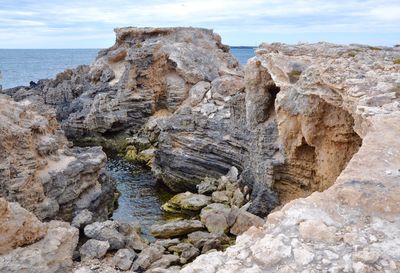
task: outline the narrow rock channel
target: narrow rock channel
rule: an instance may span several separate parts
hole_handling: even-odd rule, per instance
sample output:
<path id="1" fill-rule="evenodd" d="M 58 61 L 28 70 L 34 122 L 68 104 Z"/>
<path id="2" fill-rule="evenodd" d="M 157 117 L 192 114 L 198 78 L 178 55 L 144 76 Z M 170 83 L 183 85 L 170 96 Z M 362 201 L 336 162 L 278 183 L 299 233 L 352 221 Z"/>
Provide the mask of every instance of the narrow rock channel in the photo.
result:
<path id="1" fill-rule="evenodd" d="M 165 221 L 168 215 L 160 209 L 161 205 L 167 201 L 173 195 L 161 183 L 157 182 L 150 169 L 143 166 L 137 163 L 130 162 L 119 156 L 114 153 L 107 152 L 108 158 L 106 167 L 111 176 L 116 180 L 116 187 L 120 194 L 118 201 L 118 207 L 115 209 L 111 218 L 118 221 L 128 223 L 140 224 L 143 233 L 148 239 L 152 239 L 149 229 L 151 225 Z"/>

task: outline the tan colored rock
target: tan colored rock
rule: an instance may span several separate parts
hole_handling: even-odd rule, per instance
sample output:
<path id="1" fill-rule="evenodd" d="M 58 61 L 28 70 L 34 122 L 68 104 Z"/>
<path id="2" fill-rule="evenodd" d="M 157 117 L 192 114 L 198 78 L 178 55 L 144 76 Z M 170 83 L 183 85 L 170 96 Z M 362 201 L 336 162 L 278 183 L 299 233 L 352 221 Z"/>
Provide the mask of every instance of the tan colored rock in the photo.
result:
<path id="1" fill-rule="evenodd" d="M 47 226 L 36 218 L 36 216 L 22 208 L 18 203 L 8 203 L 4 198 L 0 198 L 0 255 L 4 255 L 11 250 L 21 246 L 29 245 L 43 238 L 46 234 L 47 230 Z"/>
<path id="2" fill-rule="evenodd" d="M 82 148 L 69 148 L 69 144 L 58 124 L 54 111 L 44 104 L 37 98 L 32 98 L 17 102 L 4 95 L 0 95 L 0 195 L 10 202 L 17 202 L 26 209 L 32 212 L 40 219 L 52 219 L 56 217 L 71 221 L 74 215 L 85 209 L 91 210 L 98 217 L 105 217 L 108 213 L 108 207 L 112 201 L 113 182 L 104 172 L 106 156 L 100 147 Z"/>
<path id="3" fill-rule="evenodd" d="M 48 225 L 48 230 L 45 237 L 41 240 L 35 243 L 25 247 L 15 249 L 0 257 L 0 272 L 9 273 L 18 273 L 22 272 L 37 273 L 49 273 L 68 272 L 72 265 L 72 256 L 78 242 L 79 233 L 78 229 L 71 227 L 68 223 L 55 221 L 51 221 Z"/>
<path id="4" fill-rule="evenodd" d="M 355 45 L 345 46 L 320 43 L 316 44 L 301 44 L 294 46 L 279 44 L 261 45 L 253 62 L 259 61 L 261 66 L 267 69 L 272 79 L 280 89 L 275 103 L 280 139 L 285 149 L 285 165 L 276 172 L 276 187 L 283 196 L 285 204 L 281 209 L 270 214 L 263 228 L 251 228 L 237 238 L 235 245 L 228 248 L 224 253 L 218 252 L 201 255 L 191 264 L 184 268 L 181 272 L 311 272 L 396 272 L 400 258 L 398 250 L 400 246 L 400 222 L 399 218 L 400 188 L 399 184 L 400 148 L 400 99 L 393 94 L 400 75 L 400 67 L 392 62 L 400 56 L 400 50 L 392 48 L 377 49 Z M 310 194 L 314 190 L 322 190 Z"/>

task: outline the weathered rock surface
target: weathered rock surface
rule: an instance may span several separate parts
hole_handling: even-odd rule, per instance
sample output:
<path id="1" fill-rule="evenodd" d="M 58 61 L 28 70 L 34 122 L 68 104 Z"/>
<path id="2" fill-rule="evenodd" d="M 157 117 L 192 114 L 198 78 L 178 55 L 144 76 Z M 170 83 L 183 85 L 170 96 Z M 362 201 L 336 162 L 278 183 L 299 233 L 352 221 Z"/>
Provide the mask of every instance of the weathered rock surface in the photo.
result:
<path id="1" fill-rule="evenodd" d="M 64 222 L 52 221 L 46 225 L 48 229 L 44 238 L 37 242 L 21 248 L 17 248 L 0 257 L 0 272 L 5 273 L 18 273 L 22 272 L 37 273 L 51 273 L 68 272 L 72 264 L 72 258 L 74 250 L 78 242 L 79 233 L 77 229 Z"/>
<path id="2" fill-rule="evenodd" d="M 133 262 L 137 256 L 137 255 L 133 250 L 127 249 L 121 249 L 117 251 L 113 258 L 113 262 L 116 268 L 120 269 L 121 270 L 125 270 L 125 271 L 130 269 Z"/>
<path id="3" fill-rule="evenodd" d="M 25 208 L 32 212 L 40 219 L 52 219 L 57 216 L 65 220 L 71 220 L 74 214 L 84 209 L 88 209 L 94 212 L 97 217 L 106 217 L 108 213 L 108 207 L 112 199 L 113 183 L 105 173 L 103 168 L 106 160 L 106 156 L 99 147 L 69 149 L 67 141 L 57 123 L 54 112 L 47 107 L 33 100 L 25 100 L 17 103 L 5 96 L 0 94 L 0 195 L 9 201 L 19 203 Z"/>
<path id="4" fill-rule="evenodd" d="M 110 247 L 110 244 L 106 241 L 101 241 L 93 239 L 91 239 L 81 246 L 79 251 L 82 260 L 93 259 L 98 258 L 96 259 L 101 259 L 105 255 L 107 251 Z"/>
<path id="5" fill-rule="evenodd" d="M 199 211 L 210 203 L 210 197 L 200 194 L 196 194 L 189 192 L 185 192 L 176 195 L 172 197 L 169 201 L 162 205 L 162 209 L 167 212 L 178 212 L 187 210 L 188 211 Z"/>
<path id="6" fill-rule="evenodd" d="M 47 230 L 47 226 L 38 220 L 36 216 L 24 209 L 17 203 L 8 203 L 4 198 L 0 198 L 0 255 L 4 255 L 11 250 L 17 247 L 31 244 L 43 238 L 46 234 Z"/>
<path id="7" fill-rule="evenodd" d="M 85 226 L 84 231 L 86 237 L 102 241 L 107 241 L 110 245 L 110 249 L 121 249 L 127 247 L 136 250 L 141 250 L 145 248 L 146 244 L 140 236 L 135 230 L 133 226 L 121 222 L 108 220 L 104 222 L 96 222 L 89 225 Z"/>
<path id="8" fill-rule="evenodd" d="M 377 49 L 359 46 L 340 46 L 321 43 L 312 45 L 287 46 L 282 44 L 262 45 L 257 52 L 257 57 L 252 63 L 259 61 L 259 65 L 267 68 L 274 81 L 281 89 L 275 102 L 280 138 L 284 144 L 286 157 L 284 165 L 278 167 L 275 187 L 287 200 L 306 195 L 314 189 L 328 189 L 323 192 L 316 192 L 305 198 L 291 201 L 280 210 L 270 214 L 263 228 L 253 227 L 237 238 L 236 244 L 223 252 L 215 252 L 200 256 L 180 272 L 379 272 L 397 272 L 400 266 L 398 253 L 400 228 L 399 216 L 399 164 L 400 102 L 395 90 L 399 84 L 400 66 L 393 63 L 400 57 L 400 51 L 392 48 Z"/>
<path id="9" fill-rule="evenodd" d="M 135 28 L 129 27 L 116 29 L 116 41 L 115 45 L 100 52 L 95 62 L 89 66 L 81 66 L 73 70 L 68 70 L 57 75 L 56 79 L 40 81 L 34 89 L 12 89 L 4 91 L 18 100 L 27 96 L 37 95 L 42 97 L 46 103 L 56 108 L 58 117 L 68 136 L 76 138 L 82 135 L 120 131 L 126 129 L 139 129 L 152 114 L 163 108 L 173 112 L 189 95 L 189 91 L 193 85 L 203 81 L 211 82 L 222 74 L 238 69 L 238 62 L 228 52 L 228 47 L 221 44 L 221 38 L 211 30 L 190 28 Z"/>
<path id="10" fill-rule="evenodd" d="M 192 232 L 197 231 L 204 229 L 204 225 L 200 221 L 196 220 L 180 220 L 178 221 L 174 221 L 168 222 L 164 224 L 156 224 L 151 227 L 151 232 L 155 238 L 168 238 L 180 236 L 188 234 Z"/>

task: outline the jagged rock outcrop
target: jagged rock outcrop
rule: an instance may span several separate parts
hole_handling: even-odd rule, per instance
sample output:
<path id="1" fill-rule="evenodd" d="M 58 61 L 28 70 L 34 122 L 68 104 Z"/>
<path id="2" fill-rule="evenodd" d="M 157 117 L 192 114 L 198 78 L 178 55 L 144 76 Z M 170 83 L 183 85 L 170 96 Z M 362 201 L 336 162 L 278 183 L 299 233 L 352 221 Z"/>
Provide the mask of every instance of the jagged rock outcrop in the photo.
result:
<path id="1" fill-rule="evenodd" d="M 137 28 L 129 27 L 116 29 L 116 41 L 115 45 L 100 52 L 95 62 L 89 66 L 81 66 L 73 70 L 68 70 L 57 75 L 56 79 L 40 81 L 34 89 L 24 88 L 9 89 L 5 91 L 18 100 L 28 96 L 36 95 L 42 97 L 45 103 L 56 108 L 58 117 L 64 130 L 69 137 L 75 138 L 85 135 L 101 134 L 121 131 L 127 129 L 136 130 L 142 127 L 149 117 L 159 110 L 167 109 L 172 112 L 187 98 L 191 87 L 201 81 L 212 81 L 221 75 L 236 73 L 239 63 L 228 52 L 228 47 L 221 44 L 221 38 L 211 30 L 194 28 Z"/>
<path id="2" fill-rule="evenodd" d="M 0 272 L 5 273 L 29 272 L 34 273 L 45 273 L 68 272 L 72 264 L 72 260 L 73 252 L 78 242 L 78 237 L 79 233 L 77 229 L 64 222 L 54 221 L 47 223 L 42 223 L 30 212 L 21 207 L 18 203 L 10 203 L 0 197 L 0 218 L 1 222 L 0 227 Z"/>
<path id="3" fill-rule="evenodd" d="M 22 208 L 18 203 L 9 203 L 4 198 L 0 198 L 0 256 L 17 247 L 27 245 L 39 240 L 45 236 L 47 229 L 46 225 L 41 222 L 31 213 Z"/>
<path id="4" fill-rule="evenodd" d="M 291 201 L 280 210 L 270 214 L 263 228 L 251 228 L 244 234 L 238 237 L 235 245 L 223 252 L 215 252 L 200 256 L 180 272 L 397 272 L 400 267 L 400 257 L 397 250 L 400 246 L 399 197 L 399 163 L 400 105 L 398 95 L 400 68 L 394 61 L 400 57 L 400 50 L 391 48 L 374 48 L 358 46 L 342 46 L 320 43 L 291 46 L 280 44 L 262 45 L 257 52 L 257 56 L 251 63 L 258 62 L 265 67 L 280 90 L 275 105 L 280 138 L 286 155 L 285 163 L 276 169 L 276 186 L 280 193 L 293 189 L 285 196 L 287 200 L 306 195 L 313 189 L 323 190 L 330 186 L 326 191 L 314 193 L 307 197 Z"/>
<path id="5" fill-rule="evenodd" d="M 98 218 L 106 218 L 113 198 L 113 181 L 106 175 L 104 168 L 106 156 L 100 147 L 86 148 L 69 148 L 69 143 L 59 128 L 54 111 L 36 101 L 27 99 L 16 103 L 6 96 L 0 95 L 0 196 L 10 201 L 19 203 L 23 207 L 34 213 L 40 219 L 49 219 L 60 218 L 70 221 L 75 214 L 84 209 L 88 209 L 94 212 Z"/>

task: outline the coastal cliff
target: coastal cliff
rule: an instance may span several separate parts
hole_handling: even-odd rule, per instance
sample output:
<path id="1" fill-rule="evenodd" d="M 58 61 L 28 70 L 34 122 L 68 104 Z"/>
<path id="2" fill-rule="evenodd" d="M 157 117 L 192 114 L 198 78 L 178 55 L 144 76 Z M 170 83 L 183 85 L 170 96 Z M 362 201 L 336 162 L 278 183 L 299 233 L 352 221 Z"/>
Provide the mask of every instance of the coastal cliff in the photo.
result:
<path id="1" fill-rule="evenodd" d="M 61 218 L 79 227 L 90 240 L 80 248 L 81 262 L 76 267 L 93 264 L 93 258 L 103 259 L 108 249 L 118 250 L 111 262 L 104 258 L 104 272 L 113 272 L 115 264 L 127 269 L 150 272 L 335 272 L 396 272 L 400 267 L 399 245 L 399 153 L 400 113 L 399 106 L 400 50 L 396 48 L 379 48 L 357 45 L 344 46 L 325 43 L 289 45 L 281 44 L 262 44 L 244 68 L 240 66 L 218 36 L 210 30 L 189 28 L 116 28 L 116 44 L 110 48 L 101 51 L 93 64 L 62 72 L 54 79 L 39 81 L 36 86 L 3 90 L 17 102 L 5 96 L 0 97 L 1 109 L 0 137 L 1 195 L 10 202 L 18 202 L 41 220 Z M 124 141 L 117 147 L 128 157 L 135 160 L 144 156 L 156 175 L 172 190 L 181 193 L 165 204 L 164 209 L 187 209 L 197 211 L 199 219 L 181 220 L 154 227 L 153 232 L 160 238 L 187 236 L 183 243 L 175 238 L 148 245 L 141 240 L 132 227 L 112 221 L 98 222 L 84 220 L 87 210 L 101 218 L 108 212 L 106 204 L 114 197 L 112 182 L 103 169 L 106 158 L 100 148 L 72 148 L 58 126 L 57 119 L 68 138 L 77 141 Z M 38 231 L 26 244 L 39 240 L 46 234 L 38 219 L 32 222 Z M 223 251 L 226 233 L 237 235 L 236 244 Z M 15 239 L 11 233 L 5 247 L 7 251 L 25 243 Z M 83 267 L 75 272 L 92 272 Z M 199 255 L 192 263 L 184 265 Z"/>

